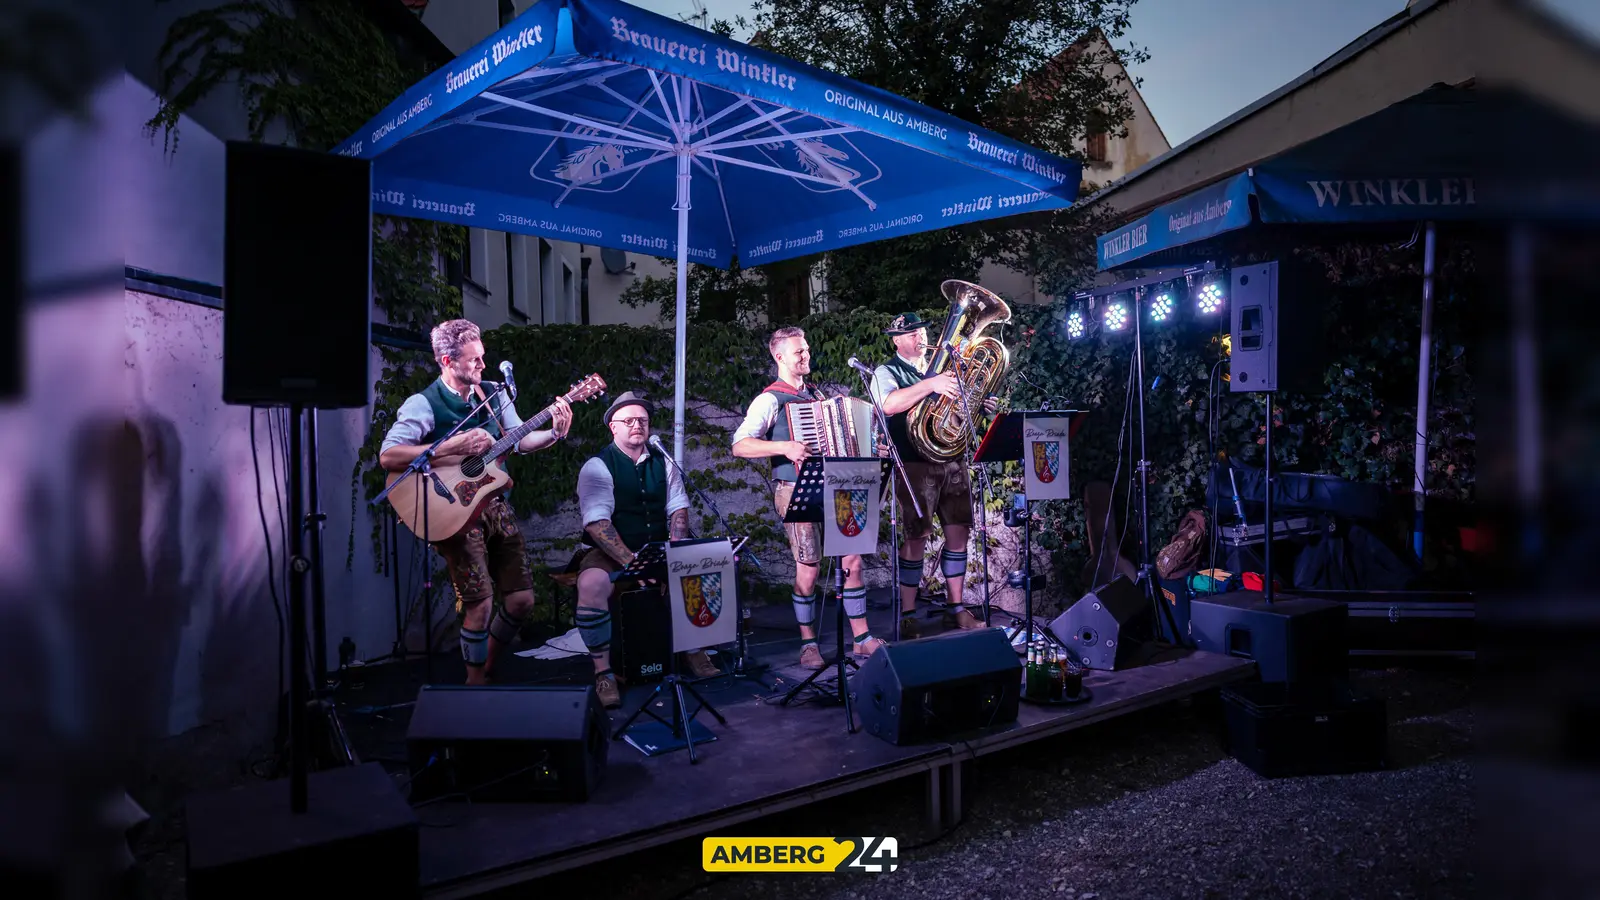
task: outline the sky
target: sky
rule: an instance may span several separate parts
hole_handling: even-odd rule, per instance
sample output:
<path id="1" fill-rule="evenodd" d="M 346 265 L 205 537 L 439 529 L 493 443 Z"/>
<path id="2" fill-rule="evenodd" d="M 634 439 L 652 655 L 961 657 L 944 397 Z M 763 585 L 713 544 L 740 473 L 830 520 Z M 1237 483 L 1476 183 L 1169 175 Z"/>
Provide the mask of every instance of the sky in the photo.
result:
<path id="1" fill-rule="evenodd" d="M 1138 0 L 1130 11 L 1131 26 L 1118 45 L 1132 43 L 1149 50 L 1151 61 L 1132 68 L 1143 98 L 1173 147 L 1289 82 L 1404 7 L 1406 0 Z M 1542 4 L 1597 40 L 1600 35 L 1600 3 L 1595 0 L 1542 0 Z M 694 14 L 694 0 L 628 0 L 638 6 L 675 18 Z M 713 19 L 749 15 L 749 0 L 701 0 Z"/>

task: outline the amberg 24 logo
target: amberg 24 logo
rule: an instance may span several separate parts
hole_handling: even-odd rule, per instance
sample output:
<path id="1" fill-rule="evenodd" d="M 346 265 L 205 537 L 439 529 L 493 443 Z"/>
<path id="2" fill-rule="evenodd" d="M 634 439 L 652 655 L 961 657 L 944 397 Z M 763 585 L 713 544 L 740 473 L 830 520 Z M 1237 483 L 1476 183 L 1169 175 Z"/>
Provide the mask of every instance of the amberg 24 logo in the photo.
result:
<path id="1" fill-rule="evenodd" d="M 722 838 L 708 837 L 703 840 L 703 869 L 710 872 L 865 873 L 878 874 L 897 871 L 898 867 L 898 840 L 893 837 L 766 838 Z"/>

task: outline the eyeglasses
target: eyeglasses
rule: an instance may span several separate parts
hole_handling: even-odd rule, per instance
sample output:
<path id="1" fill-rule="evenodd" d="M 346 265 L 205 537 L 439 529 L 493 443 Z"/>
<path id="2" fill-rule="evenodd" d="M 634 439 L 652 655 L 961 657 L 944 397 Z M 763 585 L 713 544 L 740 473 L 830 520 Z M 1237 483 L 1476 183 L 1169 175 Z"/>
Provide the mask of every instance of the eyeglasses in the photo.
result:
<path id="1" fill-rule="evenodd" d="M 647 426 L 649 421 L 647 417 L 630 417 L 628 418 L 614 418 L 612 423 L 620 423 L 626 427 L 642 427 Z"/>

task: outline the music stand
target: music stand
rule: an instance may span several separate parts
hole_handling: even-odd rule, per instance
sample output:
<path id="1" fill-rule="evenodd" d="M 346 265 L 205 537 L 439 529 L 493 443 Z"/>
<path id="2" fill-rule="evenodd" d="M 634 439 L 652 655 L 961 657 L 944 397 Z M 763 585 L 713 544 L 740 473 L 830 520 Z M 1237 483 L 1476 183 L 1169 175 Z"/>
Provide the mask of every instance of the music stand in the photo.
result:
<path id="1" fill-rule="evenodd" d="M 791 501 L 783 521 L 787 523 L 820 523 L 824 521 L 825 465 L 830 463 L 880 462 L 885 478 L 889 473 L 893 460 L 875 457 L 808 457 L 802 462 Z M 836 563 L 834 567 L 833 589 L 836 608 L 837 640 L 835 661 L 818 669 L 787 693 L 780 705 L 787 706 L 801 690 L 811 686 L 816 679 L 832 665 L 837 668 L 837 688 L 839 701 L 845 708 L 848 733 L 855 733 L 855 725 L 847 688 L 846 666 L 859 667 L 845 651 L 845 633 L 847 625 L 842 596 L 846 574 L 842 566 Z M 824 540 L 821 556 L 838 559 L 846 554 L 831 552 Z M 868 494 L 875 497 L 875 502 L 881 502 L 881 484 L 880 490 Z"/>
<path id="2" fill-rule="evenodd" d="M 991 424 L 974 456 L 974 461 L 978 463 L 1014 461 L 1026 465 L 1027 461 L 1023 457 L 1025 447 L 1023 425 L 1027 418 L 1071 418 L 1068 440 L 1078 427 L 1079 418 L 1085 413 L 1080 410 L 1037 410 L 1033 411 L 1009 411 L 1000 413 Z M 1031 563 L 1031 525 L 1033 500 L 1021 494 L 1026 504 L 1022 511 L 1023 538 L 1022 551 L 1023 560 L 1024 612 L 1021 624 L 1007 631 L 1007 639 L 1015 645 L 1018 636 L 1026 632 L 1022 644 L 1025 649 L 1033 640 L 1036 633 L 1049 642 L 1061 643 L 1046 627 L 1035 628 L 1033 619 L 1032 592 L 1034 579 Z M 1016 524 L 1008 511 L 1008 524 Z"/>
<path id="3" fill-rule="evenodd" d="M 694 689 L 693 682 L 682 678 L 677 672 L 679 651 L 675 645 L 668 661 L 668 673 L 639 707 L 622 724 L 612 736 L 612 740 L 620 740 L 641 714 L 646 714 L 671 730 L 672 743 L 664 745 L 652 752 L 637 744 L 646 755 L 657 755 L 677 748 L 675 742 L 681 740 L 687 748 L 690 764 L 696 764 L 698 760 L 695 750 L 694 720 L 701 709 L 709 711 L 721 725 L 727 725 L 726 719 Z M 665 580 L 668 576 L 666 551 L 669 546 L 675 547 L 719 542 L 724 539 L 706 538 L 664 542 L 654 542 L 644 545 L 629 564 L 610 576 L 613 582 L 624 580 L 653 580 L 665 586 Z M 673 714 L 670 722 L 657 715 L 651 708 L 659 695 L 670 688 L 673 699 Z M 685 692 L 699 702 L 699 707 L 692 712 L 688 710 Z M 715 736 L 707 734 L 701 741 L 716 740 Z M 670 598 L 670 592 L 664 591 L 664 599 Z"/>

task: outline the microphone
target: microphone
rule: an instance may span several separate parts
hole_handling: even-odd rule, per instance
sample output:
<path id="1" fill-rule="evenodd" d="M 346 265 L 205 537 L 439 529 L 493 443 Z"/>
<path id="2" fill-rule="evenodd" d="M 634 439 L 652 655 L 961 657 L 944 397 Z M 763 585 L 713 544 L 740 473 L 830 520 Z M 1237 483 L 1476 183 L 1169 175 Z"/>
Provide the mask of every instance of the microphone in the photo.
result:
<path id="1" fill-rule="evenodd" d="M 499 368 L 505 379 L 505 385 L 513 401 L 515 400 L 517 393 L 513 377 L 513 364 L 508 360 L 499 363 Z"/>
<path id="2" fill-rule="evenodd" d="M 649 446 L 659 452 L 664 456 L 671 460 L 671 456 L 658 435 L 652 434 L 647 442 Z"/>
<path id="3" fill-rule="evenodd" d="M 869 377 L 874 377 L 874 371 L 859 361 L 858 357 L 852 356 L 847 361 L 849 366 L 861 372 Z"/>

